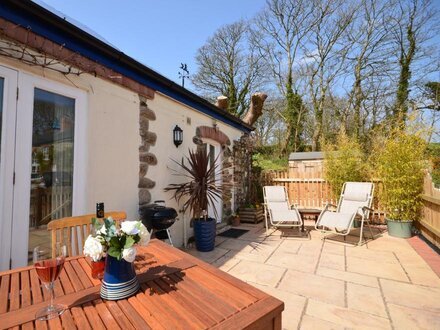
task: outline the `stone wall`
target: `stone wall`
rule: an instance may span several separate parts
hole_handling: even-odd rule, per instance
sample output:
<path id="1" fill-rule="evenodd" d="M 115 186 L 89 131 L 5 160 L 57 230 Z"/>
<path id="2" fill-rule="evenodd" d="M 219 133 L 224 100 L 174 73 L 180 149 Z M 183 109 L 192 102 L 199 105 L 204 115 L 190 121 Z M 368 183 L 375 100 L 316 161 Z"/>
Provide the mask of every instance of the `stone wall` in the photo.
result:
<path id="1" fill-rule="evenodd" d="M 207 138 L 215 141 L 220 144 L 222 151 L 222 170 L 221 174 L 222 180 L 222 200 L 223 218 L 227 218 L 233 213 L 232 207 L 234 192 L 234 185 L 235 187 L 233 172 L 234 174 L 233 165 L 234 167 L 233 154 L 230 147 L 231 143 L 229 137 L 217 127 L 201 126 L 196 128 L 196 133 L 192 141 L 199 146 L 197 147 L 202 147 L 203 143 L 202 139 Z"/>
<path id="2" fill-rule="evenodd" d="M 157 135 L 149 130 L 149 122 L 157 119 L 156 116 L 152 110 L 148 108 L 147 100 L 143 95 L 139 95 L 140 102 L 139 109 L 140 107 L 139 118 L 139 130 L 141 138 L 141 144 L 139 148 L 139 181 L 138 185 L 139 191 L 139 207 L 143 206 L 151 202 L 151 196 L 150 189 L 155 188 L 155 182 L 146 177 L 149 166 L 153 166 L 157 165 L 157 159 L 155 155 L 150 152 L 150 147 L 156 145 Z"/>
<path id="3" fill-rule="evenodd" d="M 235 187 L 235 198 L 234 204 L 236 208 L 249 204 L 254 202 L 252 197 L 253 193 L 252 187 L 252 164 L 253 144 L 252 137 L 248 135 L 243 135 L 240 139 L 234 141 L 233 150 L 234 169 Z"/>

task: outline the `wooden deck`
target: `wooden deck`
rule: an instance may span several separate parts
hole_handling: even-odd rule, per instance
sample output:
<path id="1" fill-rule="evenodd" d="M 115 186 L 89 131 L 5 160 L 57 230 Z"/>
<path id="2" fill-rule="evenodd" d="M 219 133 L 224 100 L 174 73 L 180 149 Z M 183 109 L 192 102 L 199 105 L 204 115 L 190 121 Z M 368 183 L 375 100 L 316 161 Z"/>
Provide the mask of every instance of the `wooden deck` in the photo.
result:
<path id="1" fill-rule="evenodd" d="M 69 257 L 61 274 L 55 285 L 55 303 L 65 304 L 68 308 L 60 317 L 49 321 L 35 321 L 35 312 L 46 305 L 49 298 L 32 266 L 0 273 L 0 328 L 31 329 L 93 329 L 208 329 L 281 329 L 281 313 L 285 307 L 283 302 L 194 257 L 157 240 L 152 240 L 149 245 L 138 249 L 138 255 L 135 263 L 141 287 L 140 291 L 133 297 L 115 302 L 102 300 L 99 295 L 100 281 L 91 278 L 90 263 L 85 257 Z"/>

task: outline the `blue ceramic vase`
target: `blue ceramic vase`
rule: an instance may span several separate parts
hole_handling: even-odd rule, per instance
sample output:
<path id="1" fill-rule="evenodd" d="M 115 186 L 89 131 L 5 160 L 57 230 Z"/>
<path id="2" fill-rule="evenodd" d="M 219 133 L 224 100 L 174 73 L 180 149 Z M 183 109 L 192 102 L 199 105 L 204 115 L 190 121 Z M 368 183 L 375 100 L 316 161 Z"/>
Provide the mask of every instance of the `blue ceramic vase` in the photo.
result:
<path id="1" fill-rule="evenodd" d="M 108 300 L 118 300 L 127 298 L 137 293 L 139 289 L 139 283 L 136 276 L 133 263 L 128 262 L 123 259 L 119 260 L 111 256 L 107 256 L 106 259 L 105 270 L 100 292 L 101 298 Z"/>

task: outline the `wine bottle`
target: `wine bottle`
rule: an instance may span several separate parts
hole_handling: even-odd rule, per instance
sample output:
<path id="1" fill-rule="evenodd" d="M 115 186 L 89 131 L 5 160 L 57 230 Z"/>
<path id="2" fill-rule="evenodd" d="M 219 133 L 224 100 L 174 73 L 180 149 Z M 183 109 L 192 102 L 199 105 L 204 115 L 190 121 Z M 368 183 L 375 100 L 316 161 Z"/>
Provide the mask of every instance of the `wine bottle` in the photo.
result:
<path id="1" fill-rule="evenodd" d="M 103 202 L 100 202 L 96 203 L 96 218 L 101 219 L 99 218 L 104 218 L 104 204 Z"/>

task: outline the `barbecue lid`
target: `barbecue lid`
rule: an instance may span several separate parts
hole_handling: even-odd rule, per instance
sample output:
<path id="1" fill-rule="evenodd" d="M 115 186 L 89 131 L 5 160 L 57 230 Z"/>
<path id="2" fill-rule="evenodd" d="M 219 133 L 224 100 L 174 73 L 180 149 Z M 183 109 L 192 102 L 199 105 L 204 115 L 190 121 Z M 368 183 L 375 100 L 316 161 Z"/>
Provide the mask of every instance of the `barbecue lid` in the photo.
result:
<path id="1" fill-rule="evenodd" d="M 155 201 L 154 203 L 143 206 L 140 208 L 139 212 L 142 219 L 173 219 L 177 217 L 177 213 L 175 209 L 170 207 L 168 207 L 164 206 L 165 202 L 161 200 L 162 201 Z"/>

